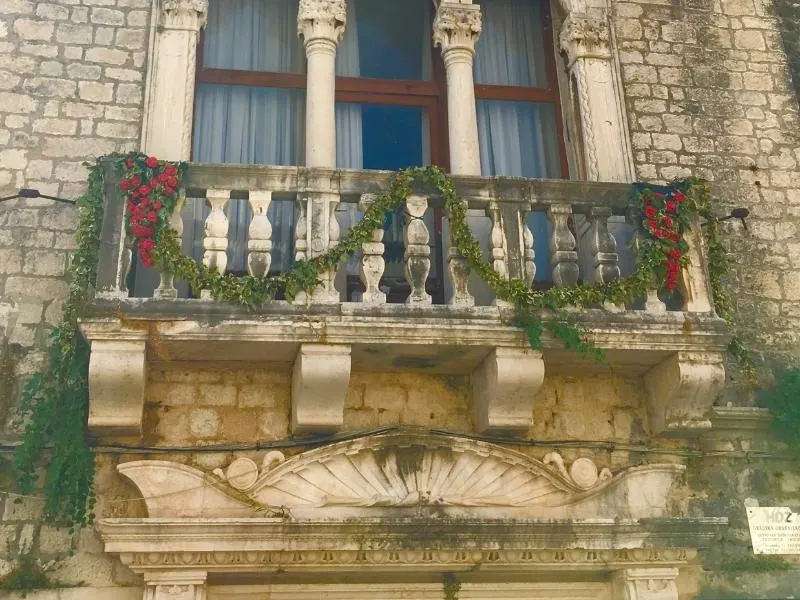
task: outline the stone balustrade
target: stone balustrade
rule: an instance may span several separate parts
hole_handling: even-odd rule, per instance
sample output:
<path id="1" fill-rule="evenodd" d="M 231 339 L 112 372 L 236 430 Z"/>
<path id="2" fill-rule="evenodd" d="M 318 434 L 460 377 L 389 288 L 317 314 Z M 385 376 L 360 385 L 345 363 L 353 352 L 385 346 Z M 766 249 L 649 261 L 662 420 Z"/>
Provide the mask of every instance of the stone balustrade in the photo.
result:
<path id="1" fill-rule="evenodd" d="M 106 208 L 95 298 L 81 326 L 92 343 L 92 373 L 97 374 L 93 405 L 101 414 L 89 418 L 100 430 L 136 431 L 141 421 L 105 414 L 120 398 L 101 400 L 113 379 L 139 380 L 147 375 L 145 361 L 129 361 L 130 347 L 183 360 L 265 360 L 294 366 L 292 422 L 295 432 L 332 431 L 341 426 L 341 415 L 351 370 L 419 369 L 430 372 L 473 375 L 475 423 L 480 431 L 524 432 L 529 428 L 535 395 L 547 372 L 587 372 L 616 369 L 641 378 L 649 394 L 651 427 L 655 432 L 684 433 L 708 426 L 705 414 L 724 378 L 723 355 L 729 334 L 711 308 L 704 250 L 698 225 L 691 234 L 689 260 L 677 296 L 667 299 L 653 292 L 632 306 L 600 306 L 573 312 L 589 339 L 606 353 L 606 362 L 594 362 L 565 349 L 562 343 L 545 335 L 543 349 L 531 350 L 522 331 L 510 325 L 513 307 L 484 293 L 457 260 L 445 261 L 456 253 L 447 238 L 446 214 L 441 237 L 435 216 L 444 203 L 434 190 L 416 186 L 396 215 L 394 240 L 388 240 L 383 229 L 376 229 L 355 262 L 323 277 L 318 289 L 290 300 L 269 300 L 256 310 L 214 302 L 209 289 L 190 296 L 168 272 L 148 289 L 129 289 L 132 251 L 124 237 L 122 201 L 112 179 L 106 185 Z M 485 227 L 474 231 L 484 245 L 485 258 L 502 277 L 520 277 L 531 287 L 609 282 L 634 270 L 636 215 L 629 214 L 629 184 L 454 176 L 457 191 L 471 212 L 485 214 Z M 293 202 L 293 247 L 283 249 L 297 261 L 322 254 L 347 233 L 340 216 L 366 210 L 376 195 L 389 186 L 392 173 L 317 168 L 192 164 L 186 179 L 186 207 L 207 203 L 197 259 L 225 273 L 236 238 L 244 271 L 254 276 L 276 271 L 269 205 Z M 231 202 L 249 203 L 248 219 L 232 223 L 229 218 Z M 138 414 L 144 385 L 128 385 L 134 409 L 115 414 Z M 177 213 L 170 224 L 186 238 L 200 227 L 188 227 Z M 539 213 L 536 231 L 547 231 L 546 245 L 532 231 L 530 214 Z M 390 265 L 396 267 L 394 284 L 386 283 Z M 120 341 L 126 343 L 125 361 L 119 356 Z M 550 254 L 546 261 L 535 255 L 544 248 Z M 439 292 L 431 293 L 431 280 L 438 279 Z M 403 294 L 393 293 L 399 277 Z"/>

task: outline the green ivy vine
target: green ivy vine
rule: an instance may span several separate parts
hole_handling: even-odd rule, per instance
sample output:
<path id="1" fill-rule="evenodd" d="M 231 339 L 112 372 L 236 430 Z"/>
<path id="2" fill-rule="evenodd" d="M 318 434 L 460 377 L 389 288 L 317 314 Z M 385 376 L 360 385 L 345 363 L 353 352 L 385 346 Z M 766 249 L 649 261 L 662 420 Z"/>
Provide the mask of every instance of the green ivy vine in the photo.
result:
<path id="1" fill-rule="evenodd" d="M 733 311 L 723 285 L 728 266 L 718 224 L 711 212 L 708 184 L 693 179 L 666 187 L 636 185 L 631 205 L 646 217 L 638 233 L 638 263 L 632 275 L 596 287 L 586 284 L 533 291 L 522 279 L 501 277 L 482 257 L 481 248 L 467 225 L 467 206 L 457 195 L 453 181 L 438 167 L 411 168 L 396 173 L 386 190 L 377 196 L 359 223 L 352 227 L 338 244 L 322 255 L 294 263 L 290 269 L 273 276 L 238 276 L 216 272 L 182 253 L 180 239 L 168 223 L 187 164 L 166 163 L 139 153 L 99 160 L 90 170 L 87 193 L 76 202 L 79 210 L 78 247 L 71 264 L 72 278 L 61 324 L 52 331 L 46 367 L 27 382 L 22 396 L 19 425 L 25 431 L 14 461 L 20 493 L 29 495 L 36 487 L 38 473 L 44 468 L 45 519 L 72 527 L 92 522 L 94 458 L 85 433 L 88 411 L 88 347 L 78 329 L 78 319 L 89 298 L 95 279 L 102 218 L 104 160 L 114 160 L 121 183 L 136 177 L 147 189 L 124 184 L 128 232 L 156 268 L 188 283 L 194 291 L 209 290 L 214 300 L 242 305 L 257 311 L 281 289 L 289 300 L 320 285 L 322 273 L 334 271 L 384 225 L 385 215 L 399 209 L 418 183 L 442 195 L 450 223 L 453 244 L 498 297 L 514 305 L 514 324 L 523 327 L 532 348 L 542 349 L 544 331 L 579 353 L 601 358 L 603 354 L 588 341 L 568 309 L 596 307 L 606 304 L 630 305 L 645 297 L 649 289 L 668 290 L 674 283 L 675 264 L 686 264 L 684 236 L 700 216 L 706 218 L 712 288 L 717 312 L 730 323 Z M 747 357 L 741 345 L 732 348 L 735 357 Z M 680 208 L 668 204 L 679 199 Z"/>
<path id="2" fill-rule="evenodd" d="M 103 212 L 103 174 L 100 160 L 90 170 L 86 193 L 75 202 L 79 217 L 77 233 L 77 248 L 71 260 L 71 278 L 68 295 L 63 307 L 62 322 L 51 331 L 45 367 L 28 380 L 22 392 L 17 428 L 24 428 L 22 441 L 14 456 L 14 465 L 17 487 L 21 494 L 31 494 L 36 488 L 40 471 L 44 468 L 44 519 L 72 527 L 89 524 L 92 520 L 94 463 L 94 456 L 87 442 L 89 348 L 78 328 L 78 320 L 89 298 L 96 274 Z"/>

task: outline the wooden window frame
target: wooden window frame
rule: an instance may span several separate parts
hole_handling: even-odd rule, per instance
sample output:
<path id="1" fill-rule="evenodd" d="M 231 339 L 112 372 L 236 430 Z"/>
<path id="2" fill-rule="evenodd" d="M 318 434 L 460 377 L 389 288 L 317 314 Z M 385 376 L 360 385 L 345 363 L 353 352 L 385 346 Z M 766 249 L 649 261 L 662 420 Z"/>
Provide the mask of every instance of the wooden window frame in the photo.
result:
<path id="1" fill-rule="evenodd" d="M 432 79 L 427 81 L 421 80 L 382 79 L 336 76 L 336 102 L 414 106 L 425 109 L 429 118 L 431 163 L 449 170 L 446 81 L 442 60 L 432 52 Z M 549 3 L 545 0 L 536 0 L 542 3 L 541 15 L 544 37 L 546 88 L 535 87 L 475 84 L 475 100 L 499 100 L 551 104 L 554 108 L 561 178 L 569 178 L 569 172 L 553 41 L 553 29 Z M 285 73 L 206 68 L 203 64 L 204 32 L 200 33 L 198 45 L 195 89 L 201 84 L 235 85 L 306 90 L 306 73 Z"/>

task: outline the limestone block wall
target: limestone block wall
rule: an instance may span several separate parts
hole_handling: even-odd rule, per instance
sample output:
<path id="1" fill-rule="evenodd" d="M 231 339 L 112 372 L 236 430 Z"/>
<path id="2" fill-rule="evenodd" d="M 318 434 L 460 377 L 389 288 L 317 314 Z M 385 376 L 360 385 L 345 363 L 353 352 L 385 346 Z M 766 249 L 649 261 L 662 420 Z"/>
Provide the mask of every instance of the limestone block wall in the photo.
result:
<path id="1" fill-rule="evenodd" d="M 141 125 L 144 77 L 150 18 L 150 0 L 53 0 L 45 3 L 26 0 L 0 0 L 0 197 L 10 195 L 22 187 L 34 188 L 45 194 L 72 199 L 84 192 L 87 172 L 82 162 L 116 151 L 127 151 L 138 147 Z M 0 204 L 0 442 L 15 439 L 10 427 L 21 381 L 41 366 L 48 327 L 58 322 L 67 287 L 66 273 L 70 251 L 74 248 L 75 210 L 67 205 L 39 199 L 10 201 Z M 62 581 L 99 587 L 130 584 L 132 575 L 103 555 L 101 545 L 90 529 L 72 537 L 64 530 L 40 525 L 41 503 L 34 499 L 23 499 L 20 504 L 0 493 L 0 578 L 12 568 L 12 558 L 32 550 L 45 564 L 60 557 L 55 576 Z M 0 490 L 11 489 L 8 454 L 0 454 Z M 100 590 L 91 598 L 126 598 L 123 589 L 118 594 Z M 79 594 L 65 591 L 60 597 L 78 598 Z M 70 548 L 78 549 L 74 556 L 67 556 Z M 126 597 L 142 597 L 139 591 Z"/>
<path id="2" fill-rule="evenodd" d="M 150 17 L 150 0 L 56 0 L 47 3 L 22 0 L 0 0 L 0 196 L 10 195 L 23 187 L 34 188 L 45 194 L 74 200 L 85 188 L 87 171 L 83 163 L 107 153 L 137 149 L 141 130 L 143 90 Z M 0 419 L 5 422 L 16 392 L 12 376 L 29 374 L 39 365 L 47 326 L 57 322 L 67 287 L 65 276 L 69 253 L 74 248 L 75 212 L 70 206 L 40 199 L 7 201 L 0 206 L 0 335 L 3 346 L 4 385 L 0 386 Z"/>
<path id="3" fill-rule="evenodd" d="M 800 170 L 800 125 L 797 102 L 780 36 L 781 22 L 776 16 L 771 0 L 700 0 L 678 3 L 655 1 L 613 2 L 613 20 L 620 58 L 637 178 L 644 180 L 662 181 L 695 175 L 712 181 L 721 216 L 735 206 L 745 206 L 751 211 L 747 231 L 738 221 L 728 221 L 726 228 L 731 251 L 735 257 L 732 281 L 740 325 L 745 328 L 754 348 L 798 358 L 800 279 Z"/>

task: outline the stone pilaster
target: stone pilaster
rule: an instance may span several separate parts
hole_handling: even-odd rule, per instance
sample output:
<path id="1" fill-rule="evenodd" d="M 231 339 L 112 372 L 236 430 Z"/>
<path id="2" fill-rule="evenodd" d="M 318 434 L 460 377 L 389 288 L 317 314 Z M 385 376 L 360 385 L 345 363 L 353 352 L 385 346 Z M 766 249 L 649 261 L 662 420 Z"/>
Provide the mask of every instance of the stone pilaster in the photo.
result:
<path id="1" fill-rule="evenodd" d="M 206 24 L 208 0 L 165 0 L 161 3 L 154 43 L 151 65 L 148 70 L 148 92 L 142 142 L 143 151 L 167 160 L 188 160 L 190 156 L 193 113 L 197 42 L 199 30 Z"/>
<path id="2" fill-rule="evenodd" d="M 559 37 L 560 47 L 567 57 L 572 93 L 576 95 L 575 102 L 579 108 L 586 168 L 585 177 L 590 180 L 613 181 L 630 181 L 632 177 L 630 147 L 628 142 L 621 100 L 621 90 L 617 73 L 612 60 L 608 17 L 604 9 L 591 7 L 585 0 L 574 2 L 562 0 L 567 16 L 562 25 Z"/>

